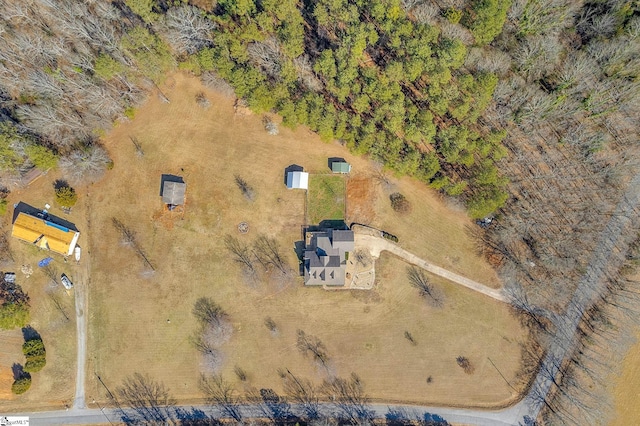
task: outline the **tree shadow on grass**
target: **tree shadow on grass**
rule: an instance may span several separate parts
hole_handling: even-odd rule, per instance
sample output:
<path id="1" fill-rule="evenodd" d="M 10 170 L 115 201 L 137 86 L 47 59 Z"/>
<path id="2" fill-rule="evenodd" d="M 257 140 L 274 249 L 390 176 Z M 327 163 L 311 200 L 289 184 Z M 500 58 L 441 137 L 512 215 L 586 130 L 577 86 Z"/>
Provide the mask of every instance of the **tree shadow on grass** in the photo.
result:
<path id="1" fill-rule="evenodd" d="M 61 179 L 57 179 L 53 184 L 54 190 L 56 190 L 56 191 L 62 188 L 68 188 L 71 186 L 70 185 L 67 180 Z"/>
<path id="2" fill-rule="evenodd" d="M 26 325 L 28 326 L 22 328 L 22 332 L 23 336 L 25 342 L 33 340 L 42 340 L 41 335 L 33 328 L 29 325 Z"/>
<path id="3" fill-rule="evenodd" d="M 183 426 L 216 426 L 224 424 L 219 420 L 210 415 L 207 415 L 205 412 L 194 407 L 191 407 L 191 409 L 187 409 L 177 408 L 174 409 L 174 418 L 179 421 L 179 424 Z"/>
<path id="4" fill-rule="evenodd" d="M 23 369 L 22 365 L 18 363 L 13 363 L 12 367 L 12 372 L 14 380 L 18 380 L 26 374 Z"/>

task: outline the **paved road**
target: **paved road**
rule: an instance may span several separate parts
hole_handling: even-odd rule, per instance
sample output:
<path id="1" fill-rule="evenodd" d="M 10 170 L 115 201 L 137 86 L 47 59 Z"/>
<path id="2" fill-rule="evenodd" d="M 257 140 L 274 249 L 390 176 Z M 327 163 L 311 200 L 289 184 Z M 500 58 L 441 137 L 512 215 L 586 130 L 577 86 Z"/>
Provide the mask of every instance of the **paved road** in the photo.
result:
<path id="1" fill-rule="evenodd" d="M 507 426 L 518 425 L 515 416 L 519 414 L 511 410 L 495 411 L 452 409 L 437 407 L 428 407 L 405 405 L 392 405 L 376 404 L 368 407 L 373 413 L 374 417 L 384 419 L 391 409 L 403 412 L 406 418 L 423 419 L 425 413 L 438 415 L 450 422 L 461 424 L 472 424 L 480 426 Z M 60 425 L 79 425 L 116 423 L 120 421 L 122 412 L 114 409 L 74 409 L 66 411 L 58 411 L 18 414 L 30 417 L 30 425 L 34 426 L 43 425 L 49 426 Z M 221 412 L 216 406 L 191 406 L 187 405 L 173 407 L 169 410 L 174 413 L 176 408 L 186 412 L 198 411 L 208 416 L 219 418 L 223 417 Z M 264 406 L 252 405 L 245 405 L 240 409 L 245 418 L 264 416 Z M 331 412 L 331 406 L 323 403 L 320 408 L 320 412 L 325 413 Z M 130 416 L 135 416 L 135 410 L 128 409 L 124 411 Z M 291 406 L 293 412 L 302 412 L 295 404 Z"/>
<path id="2" fill-rule="evenodd" d="M 376 258 L 380 256 L 380 251 L 387 251 L 401 258 L 411 264 L 419 267 L 453 282 L 502 302 L 508 302 L 507 297 L 498 289 L 494 289 L 475 281 L 428 262 L 427 261 L 400 247 L 394 243 L 384 238 L 360 233 L 355 233 L 356 244 L 364 247 L 368 247 L 372 256 Z"/>

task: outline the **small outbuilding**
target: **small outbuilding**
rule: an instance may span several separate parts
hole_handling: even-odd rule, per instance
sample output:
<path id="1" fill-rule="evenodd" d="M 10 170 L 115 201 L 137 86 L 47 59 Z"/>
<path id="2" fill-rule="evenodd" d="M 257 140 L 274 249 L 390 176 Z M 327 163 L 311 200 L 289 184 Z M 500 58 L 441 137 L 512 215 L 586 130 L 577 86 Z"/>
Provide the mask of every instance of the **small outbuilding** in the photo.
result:
<path id="1" fill-rule="evenodd" d="M 340 173 L 345 174 L 350 173 L 351 169 L 351 165 L 347 162 L 343 161 L 336 161 L 331 163 L 331 168 L 333 173 Z"/>
<path id="2" fill-rule="evenodd" d="M 286 185 L 288 189 L 308 189 L 308 183 L 309 175 L 307 172 L 299 171 L 289 171 L 287 174 L 287 180 Z"/>
<path id="3" fill-rule="evenodd" d="M 185 201 L 186 184 L 181 177 L 170 175 L 162 175 L 161 188 L 161 195 L 163 203 L 167 205 L 171 209 L 176 206 L 184 205 Z"/>

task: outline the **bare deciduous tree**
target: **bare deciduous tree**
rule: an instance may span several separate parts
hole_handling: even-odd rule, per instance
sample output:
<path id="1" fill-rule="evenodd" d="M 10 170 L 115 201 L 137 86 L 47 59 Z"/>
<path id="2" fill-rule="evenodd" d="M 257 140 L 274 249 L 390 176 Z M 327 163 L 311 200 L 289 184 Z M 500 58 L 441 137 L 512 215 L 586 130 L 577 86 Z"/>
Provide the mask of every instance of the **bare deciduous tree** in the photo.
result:
<path id="1" fill-rule="evenodd" d="M 43 272 L 55 286 L 59 285 L 59 281 L 58 270 L 53 265 L 49 264 L 41 268 Z"/>
<path id="2" fill-rule="evenodd" d="M 252 274 L 256 274 L 255 268 L 253 263 L 254 259 L 247 245 L 243 244 L 236 238 L 230 235 L 227 235 L 224 240 L 225 246 L 234 256 L 234 260 L 242 265 L 244 269 L 248 271 Z"/>
<path id="3" fill-rule="evenodd" d="M 310 380 L 296 376 L 287 369 L 285 374 L 284 370 L 281 375 L 283 379 L 283 388 L 286 395 L 294 402 L 300 405 L 307 419 L 314 419 L 319 417 L 319 399 L 317 389 Z"/>
<path id="4" fill-rule="evenodd" d="M 273 335 L 274 333 L 274 335 L 278 333 L 278 328 L 276 323 L 271 317 L 267 317 L 264 322 L 265 326 L 270 330 Z"/>
<path id="5" fill-rule="evenodd" d="M 264 267 L 271 265 L 277 269 L 282 275 L 286 275 L 290 274 L 291 270 L 280 250 L 280 247 L 276 239 L 268 237 L 264 235 L 260 235 L 256 240 L 254 247 L 254 252 L 256 257 Z"/>
<path id="6" fill-rule="evenodd" d="M 138 137 L 130 136 L 130 139 L 134 146 L 136 150 L 136 153 L 138 157 L 142 157 L 144 156 L 144 152 L 140 143 L 137 138 Z"/>
<path id="7" fill-rule="evenodd" d="M 355 425 L 367 424 L 373 418 L 373 412 L 369 404 L 369 399 L 364 390 L 363 384 L 358 376 L 353 372 L 349 379 L 345 379 L 337 377 L 325 380 L 320 389 L 322 395 L 330 401 L 336 409 L 339 417 Z"/>
<path id="8" fill-rule="evenodd" d="M 105 150 L 97 144 L 92 144 L 89 146 L 79 150 L 72 151 L 69 155 L 62 157 L 59 163 L 65 174 L 71 180 L 75 182 L 98 179 L 101 176 L 112 161 Z"/>
<path id="9" fill-rule="evenodd" d="M 245 198 L 250 201 L 254 201 L 255 197 L 255 192 L 252 186 L 249 185 L 243 178 L 238 175 L 233 176 L 236 184 Z"/>
<path id="10" fill-rule="evenodd" d="M 297 348 L 305 356 L 311 354 L 313 359 L 317 361 L 326 368 L 329 358 L 326 348 L 322 342 L 318 337 L 312 335 L 308 335 L 302 330 L 297 330 Z"/>
<path id="11" fill-rule="evenodd" d="M 414 266 L 407 268 L 407 273 L 410 284 L 418 290 L 423 298 L 433 307 L 442 307 L 444 303 L 444 298 L 441 292 L 430 283 L 428 278 L 423 270 Z"/>
<path id="12" fill-rule="evenodd" d="M 213 43 L 212 31 L 216 28 L 216 24 L 204 16 L 200 10 L 193 5 L 170 8 L 165 15 L 165 24 L 167 28 L 166 36 L 168 41 L 178 53 L 183 53 L 192 54 L 206 47 L 210 47 Z"/>
<path id="13" fill-rule="evenodd" d="M 204 84 L 208 87 L 218 92 L 223 95 L 231 98 L 235 97 L 235 91 L 233 87 L 227 82 L 216 74 L 212 72 L 204 72 L 201 78 Z"/>
<path id="14" fill-rule="evenodd" d="M 143 375 L 139 373 L 134 373 L 133 376 L 127 377 L 121 386 L 116 389 L 116 395 L 124 404 L 133 408 L 138 415 L 132 419 L 127 413 L 122 413 L 123 421 L 128 422 L 141 422 L 155 424 L 165 424 L 170 422 L 171 416 L 170 406 L 176 403 L 171 397 L 169 391 L 162 383 L 154 381 L 147 375 Z"/>
<path id="15" fill-rule="evenodd" d="M 269 77 L 279 78 L 282 67 L 283 55 L 281 51 L 280 42 L 274 37 L 270 37 L 265 40 L 260 42 L 251 42 L 247 47 L 247 53 L 251 61 L 261 68 Z"/>
<path id="16" fill-rule="evenodd" d="M 152 271 L 156 270 L 155 269 L 142 248 L 138 242 L 135 232 L 129 228 L 117 219 L 112 217 L 112 223 L 115 228 L 120 232 L 122 239 L 123 244 L 129 245 L 135 252 L 143 261 L 146 266 Z"/>
<path id="17" fill-rule="evenodd" d="M 266 114 L 263 118 L 263 123 L 266 131 L 267 131 L 269 135 L 278 135 L 279 133 L 278 125 L 277 123 L 273 121 L 271 117 L 267 115 Z"/>
<path id="18" fill-rule="evenodd" d="M 239 401 L 231 384 L 225 381 L 221 375 L 213 375 L 209 376 L 201 375 L 199 385 L 200 389 L 204 393 L 206 398 L 209 403 L 218 405 L 223 413 L 228 417 L 237 422 L 242 422 L 243 416 L 239 405 Z"/>
<path id="19" fill-rule="evenodd" d="M 473 374 L 475 370 L 475 368 L 467 357 L 462 356 L 458 356 L 456 359 L 457 364 L 463 369 L 466 374 Z"/>

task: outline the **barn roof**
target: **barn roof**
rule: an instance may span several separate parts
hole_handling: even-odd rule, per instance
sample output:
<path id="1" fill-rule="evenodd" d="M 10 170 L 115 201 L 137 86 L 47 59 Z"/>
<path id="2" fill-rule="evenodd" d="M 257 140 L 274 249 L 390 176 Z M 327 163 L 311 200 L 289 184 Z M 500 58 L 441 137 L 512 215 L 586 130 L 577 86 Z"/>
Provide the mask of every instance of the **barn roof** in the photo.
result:
<path id="1" fill-rule="evenodd" d="M 332 172 L 337 173 L 349 173 L 351 169 L 351 165 L 349 163 L 345 162 L 341 162 L 333 161 L 335 162 L 331 163 Z"/>
<path id="2" fill-rule="evenodd" d="M 25 241 L 36 245 L 41 248 L 46 249 L 64 255 L 71 255 L 76 245 L 79 236 L 79 232 L 48 220 L 46 216 L 41 218 L 22 212 L 20 212 L 14 222 L 12 230 L 12 236 Z"/>
<path id="3" fill-rule="evenodd" d="M 163 185 L 162 195 L 162 199 L 165 204 L 176 205 L 180 205 L 184 204 L 186 188 L 186 183 L 180 182 L 169 181 L 165 181 Z"/>
<path id="4" fill-rule="evenodd" d="M 308 181 L 309 175 L 307 172 L 297 171 L 287 172 L 287 188 L 292 189 L 308 189 Z"/>

